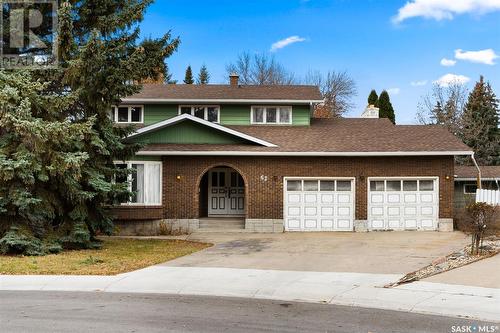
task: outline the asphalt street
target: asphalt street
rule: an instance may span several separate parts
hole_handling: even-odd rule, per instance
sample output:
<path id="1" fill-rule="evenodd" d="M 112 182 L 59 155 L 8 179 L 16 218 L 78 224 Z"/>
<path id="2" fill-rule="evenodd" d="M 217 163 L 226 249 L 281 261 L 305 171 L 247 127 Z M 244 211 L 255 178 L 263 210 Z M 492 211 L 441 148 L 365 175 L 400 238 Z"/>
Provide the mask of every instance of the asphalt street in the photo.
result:
<path id="1" fill-rule="evenodd" d="M 234 298 L 145 294 L 128 294 L 89 292 L 9 292 L 0 292 L 0 331 L 5 332 L 197 332 L 344 332 L 348 333 L 363 332 L 426 332 L 453 332 L 454 327 L 475 327 L 488 324 L 471 320 L 365 308 L 307 303 L 300 303 Z M 497 324 L 490 324 L 493 331 L 499 332 Z"/>

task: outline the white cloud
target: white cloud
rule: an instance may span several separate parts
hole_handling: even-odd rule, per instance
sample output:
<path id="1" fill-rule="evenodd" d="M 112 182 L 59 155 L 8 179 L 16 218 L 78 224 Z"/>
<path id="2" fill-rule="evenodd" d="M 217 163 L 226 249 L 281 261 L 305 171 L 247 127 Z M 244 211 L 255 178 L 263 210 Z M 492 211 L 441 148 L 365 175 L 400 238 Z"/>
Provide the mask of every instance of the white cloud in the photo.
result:
<path id="1" fill-rule="evenodd" d="M 426 80 L 423 80 L 419 81 L 413 81 L 409 84 L 412 84 L 410 85 L 416 87 L 420 86 L 424 86 L 429 82 Z"/>
<path id="2" fill-rule="evenodd" d="M 393 22 L 398 23 L 410 18 L 419 17 L 430 19 L 440 20 L 447 19 L 451 20 L 456 15 L 464 14 L 468 13 L 473 14 L 482 14 L 500 10 L 500 0 L 411 0 L 398 10 L 398 14 L 393 18 Z"/>
<path id="3" fill-rule="evenodd" d="M 451 84 L 464 84 L 470 81 L 470 78 L 466 76 L 462 75 L 453 74 L 449 73 L 449 74 L 444 75 L 434 82 L 434 83 L 440 85 L 438 86 L 446 87 L 450 85 Z"/>
<path id="4" fill-rule="evenodd" d="M 398 95 L 400 92 L 400 88 L 396 88 L 398 87 L 394 88 L 391 88 L 387 89 L 387 92 L 391 95 Z"/>
<path id="5" fill-rule="evenodd" d="M 495 59 L 499 58 L 499 55 L 495 54 L 494 50 L 490 49 L 481 50 L 477 51 L 464 51 L 458 48 L 455 52 L 455 58 L 461 60 L 469 61 L 469 62 L 485 64 L 490 65 L 495 65 Z"/>
<path id="6" fill-rule="evenodd" d="M 446 67 L 450 67 L 455 65 L 457 61 L 455 60 L 444 58 L 440 61 L 440 63 L 441 65 Z"/>
<path id="7" fill-rule="evenodd" d="M 270 51 L 273 52 L 274 52 L 285 47 L 294 43 L 301 42 L 305 41 L 307 39 L 297 36 L 291 36 L 284 39 L 278 41 L 272 44 L 271 47 Z"/>

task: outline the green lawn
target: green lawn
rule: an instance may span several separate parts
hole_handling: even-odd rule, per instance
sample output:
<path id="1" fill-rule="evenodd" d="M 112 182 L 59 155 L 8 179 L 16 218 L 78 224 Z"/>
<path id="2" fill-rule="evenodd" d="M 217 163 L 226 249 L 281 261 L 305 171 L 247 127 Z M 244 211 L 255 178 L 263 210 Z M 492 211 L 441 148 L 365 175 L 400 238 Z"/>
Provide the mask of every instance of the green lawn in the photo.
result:
<path id="1" fill-rule="evenodd" d="M 167 261 L 196 252 L 211 246 L 211 244 L 193 242 L 178 240 L 148 240 L 126 239 L 104 239 L 102 249 L 96 250 L 88 250 L 68 251 L 58 254 L 37 257 L 17 256 L 0 256 L 0 274 L 21 275 L 45 275 L 49 274 L 80 275 L 113 275 L 131 271 Z"/>

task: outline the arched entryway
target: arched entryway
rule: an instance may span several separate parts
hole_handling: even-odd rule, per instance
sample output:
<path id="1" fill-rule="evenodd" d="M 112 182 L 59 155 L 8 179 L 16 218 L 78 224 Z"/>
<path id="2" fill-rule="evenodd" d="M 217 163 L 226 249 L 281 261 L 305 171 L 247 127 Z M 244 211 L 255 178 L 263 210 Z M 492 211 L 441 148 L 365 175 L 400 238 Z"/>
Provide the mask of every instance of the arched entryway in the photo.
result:
<path id="1" fill-rule="evenodd" d="M 244 218 L 246 214 L 245 182 L 243 176 L 235 169 L 231 167 L 222 165 L 212 167 L 205 172 L 200 181 L 199 192 L 199 206 L 200 218 L 207 217 L 216 217 L 220 218 L 229 217 L 237 217 Z"/>

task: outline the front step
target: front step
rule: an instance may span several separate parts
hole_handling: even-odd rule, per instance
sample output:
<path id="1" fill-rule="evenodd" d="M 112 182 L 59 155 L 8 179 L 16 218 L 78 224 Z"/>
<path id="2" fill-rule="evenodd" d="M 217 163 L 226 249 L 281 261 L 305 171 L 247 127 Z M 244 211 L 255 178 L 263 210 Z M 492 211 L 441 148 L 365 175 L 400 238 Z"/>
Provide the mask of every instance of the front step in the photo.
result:
<path id="1" fill-rule="evenodd" d="M 242 228 L 237 229 L 219 228 L 200 228 L 195 231 L 195 233 L 248 233 L 252 231 Z"/>
<path id="2" fill-rule="evenodd" d="M 232 230 L 237 230 L 245 228 L 245 219 L 239 218 L 204 218 L 199 220 L 199 229 L 203 229 Z"/>

